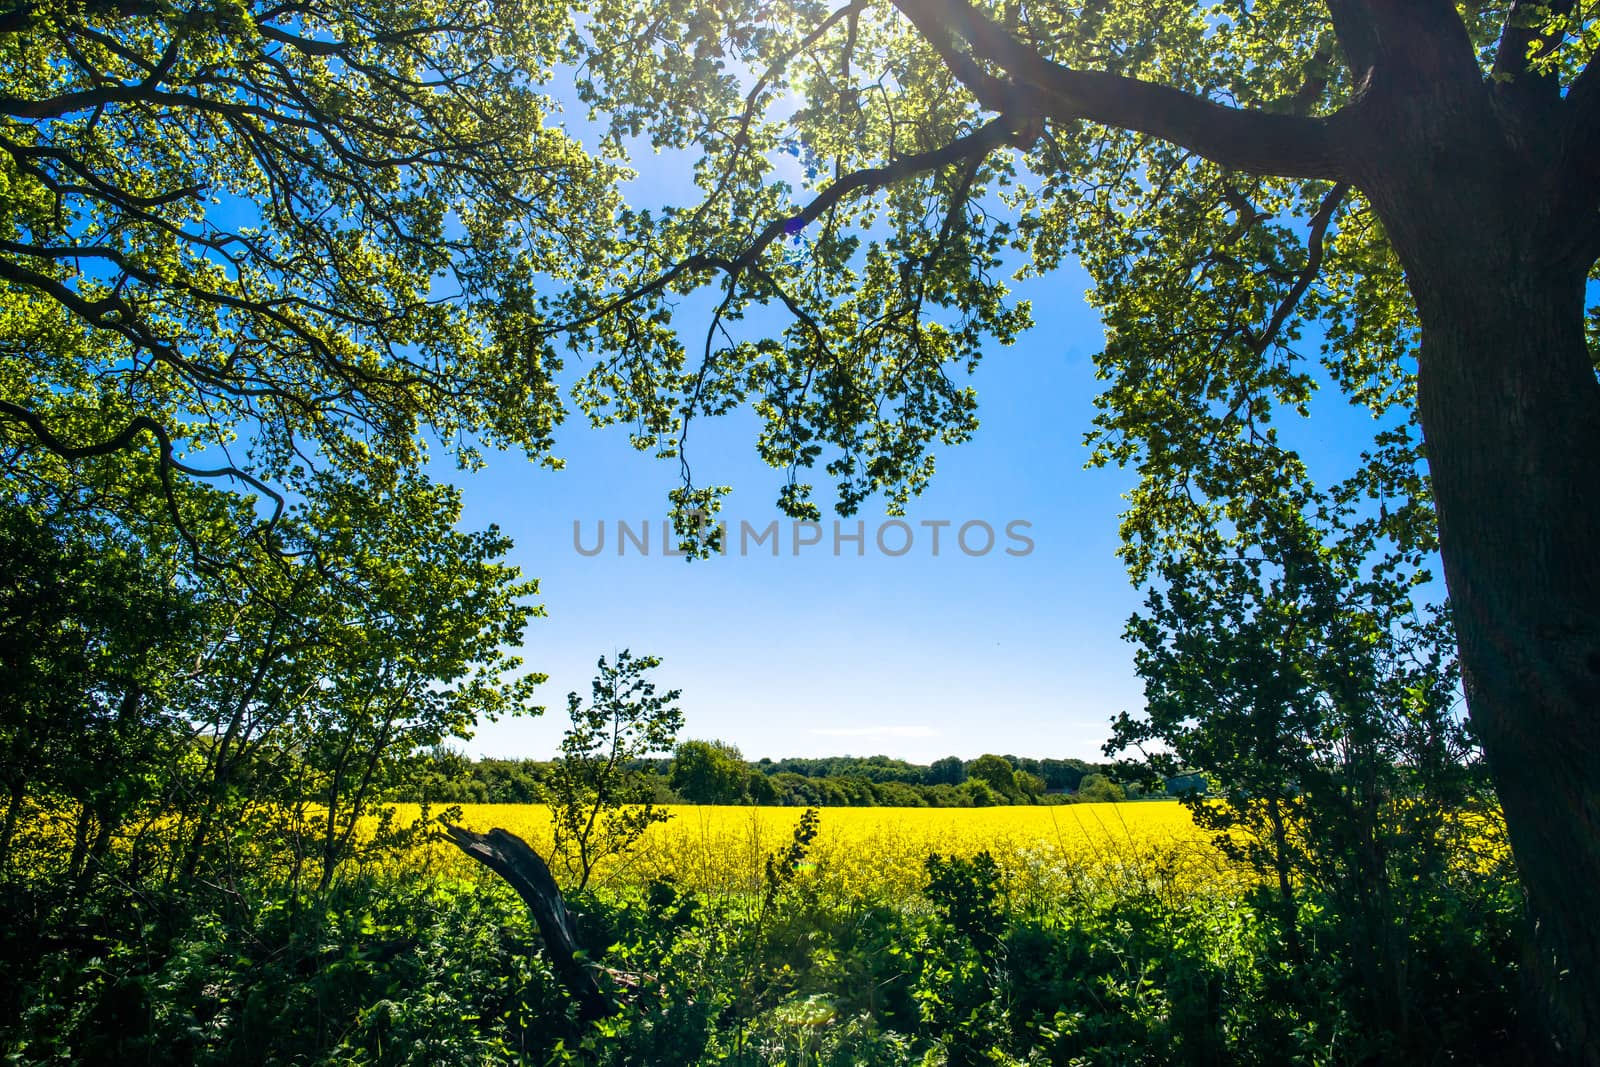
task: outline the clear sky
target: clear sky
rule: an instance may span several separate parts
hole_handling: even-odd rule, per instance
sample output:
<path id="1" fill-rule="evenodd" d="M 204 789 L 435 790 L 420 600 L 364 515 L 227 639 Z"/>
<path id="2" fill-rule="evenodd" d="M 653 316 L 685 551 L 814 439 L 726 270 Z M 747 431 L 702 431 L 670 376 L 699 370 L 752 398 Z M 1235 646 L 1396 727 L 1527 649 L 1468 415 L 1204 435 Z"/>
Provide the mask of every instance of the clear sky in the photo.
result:
<path id="1" fill-rule="evenodd" d="M 539 581 L 546 616 L 531 625 L 522 654 L 530 667 L 547 673 L 544 717 L 482 725 L 467 750 L 494 756 L 549 758 L 566 724 L 565 693 L 587 693 L 597 657 L 625 648 L 662 657 L 659 684 L 682 690 L 686 737 L 720 739 L 737 745 L 747 758 L 881 753 L 918 762 L 990 752 L 1097 759 L 1112 715 L 1143 704 L 1122 627 L 1140 602 L 1115 554 L 1121 494 L 1134 483 L 1131 472 L 1083 469 L 1096 383 L 1091 359 L 1104 337 L 1098 319 L 1084 303 L 1085 275 L 1066 271 L 1015 285 L 1016 295 L 1032 301 L 1036 327 L 1013 346 L 989 351 L 975 378 L 982 424 L 972 443 L 939 451 L 934 484 L 907 509 L 913 544 L 903 556 L 886 556 L 875 542 L 884 502 L 871 501 L 843 532 L 867 524 L 863 556 L 848 541 L 833 552 L 831 515 L 824 515 L 822 542 L 794 553 L 788 523 L 778 559 L 761 549 L 693 563 L 661 554 L 667 491 L 678 484 L 678 466 L 632 450 L 624 428 L 593 432 L 577 415 L 559 437 L 565 470 L 551 473 L 510 455 L 491 456 L 488 470 L 460 478 L 470 527 L 496 523 L 517 542 L 513 560 Z M 744 414 L 697 423 L 691 444 L 696 485 L 731 484 L 724 517 L 760 528 L 781 516 L 773 504 L 783 477 L 755 456 L 755 420 Z M 635 188 L 666 202 L 692 203 L 693 191 L 671 161 L 645 156 Z M 969 557 L 953 541 L 958 526 L 984 521 L 997 533 L 993 550 Z M 618 553 L 617 521 L 651 526 L 650 554 Z M 1016 520 L 1033 545 L 1026 556 L 1004 530 Z M 692 338 L 708 319 L 691 311 L 678 319 Z M 811 477 L 820 504 L 832 499 L 824 472 Z M 594 549 L 604 521 L 604 550 L 587 557 L 574 544 L 576 522 L 584 549 Z M 933 555 L 929 522 L 942 522 L 939 552 Z M 899 550 L 905 531 L 886 529 L 888 549 Z M 982 548 L 982 527 L 969 529 L 968 548 Z"/>
<path id="2" fill-rule="evenodd" d="M 561 436 L 565 470 L 546 472 L 509 455 L 494 457 L 487 470 L 461 479 L 470 526 L 496 523 L 517 541 L 514 560 L 539 581 L 547 617 L 532 624 L 523 654 L 529 665 L 548 674 L 545 717 L 483 726 L 469 749 L 490 755 L 551 756 L 565 725 L 565 692 L 587 690 L 597 656 L 623 648 L 661 656 L 660 683 L 683 691 L 684 737 L 720 738 L 738 745 L 747 757 L 882 753 L 924 763 L 949 753 L 971 758 L 989 751 L 1045 756 L 1096 756 L 1110 716 L 1141 701 L 1121 629 L 1137 601 L 1116 558 L 1116 517 L 1131 474 L 1082 470 L 1101 328 L 1082 302 L 1083 278 L 1059 276 L 1027 286 L 1039 324 L 1020 343 L 988 353 L 976 377 L 982 425 L 972 443 L 940 451 L 934 484 L 906 511 L 912 547 L 900 556 L 885 555 L 876 542 L 884 508 L 879 500 L 842 525 L 846 535 L 865 522 L 864 555 L 846 540 L 834 556 L 832 515 L 824 515 L 821 543 L 795 551 L 789 522 L 777 559 L 766 544 L 737 553 L 740 520 L 759 530 L 781 515 L 773 505 L 782 476 L 754 455 L 754 419 L 739 416 L 696 425 L 693 455 L 697 484 L 732 484 L 723 514 L 733 523 L 735 552 L 695 563 L 662 555 L 662 517 L 679 468 L 632 450 L 622 429 L 595 432 L 575 420 Z M 954 542 L 958 526 L 987 521 L 996 533 L 992 550 L 970 557 Z M 631 541 L 618 556 L 617 520 L 651 527 L 650 555 L 641 556 Z M 1005 535 L 1012 521 L 1027 522 L 1032 551 Z M 593 551 L 604 521 L 605 550 L 587 557 L 574 546 L 574 523 L 580 523 L 582 548 Z M 889 527 L 882 534 L 888 551 L 900 551 L 907 531 Z M 936 557 L 928 522 L 947 520 Z M 983 527 L 968 529 L 967 548 L 984 549 Z M 831 497 L 818 476 L 819 501 Z"/>

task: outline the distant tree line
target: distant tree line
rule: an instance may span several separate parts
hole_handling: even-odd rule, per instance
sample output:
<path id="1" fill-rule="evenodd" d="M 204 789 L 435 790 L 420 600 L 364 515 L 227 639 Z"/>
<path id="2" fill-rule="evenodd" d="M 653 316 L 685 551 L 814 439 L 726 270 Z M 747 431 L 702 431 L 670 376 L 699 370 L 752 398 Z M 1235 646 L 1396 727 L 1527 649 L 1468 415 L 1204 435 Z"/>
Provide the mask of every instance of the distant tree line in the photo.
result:
<path id="1" fill-rule="evenodd" d="M 1079 760 L 987 754 L 968 761 L 952 755 L 924 765 L 883 756 L 848 756 L 746 760 L 737 747 L 719 740 L 686 740 L 677 744 L 670 757 L 633 759 L 628 767 L 650 785 L 653 803 L 742 804 L 807 807 L 817 806 L 983 807 L 997 805 L 1116 801 L 1165 795 L 1135 781 L 1120 782 L 1116 765 Z M 560 762 L 528 759 L 473 758 L 453 748 L 440 748 L 422 755 L 420 771 L 394 799 L 436 803 L 536 803 L 546 801 Z"/>

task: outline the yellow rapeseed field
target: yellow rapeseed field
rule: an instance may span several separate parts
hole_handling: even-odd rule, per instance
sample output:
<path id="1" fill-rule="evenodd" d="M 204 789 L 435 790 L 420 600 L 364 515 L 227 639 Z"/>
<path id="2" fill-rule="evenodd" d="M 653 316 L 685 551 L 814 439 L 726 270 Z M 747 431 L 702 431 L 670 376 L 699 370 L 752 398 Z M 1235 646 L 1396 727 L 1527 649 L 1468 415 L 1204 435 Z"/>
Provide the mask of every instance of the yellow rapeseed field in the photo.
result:
<path id="1" fill-rule="evenodd" d="M 1221 878 L 1233 879 L 1222 857 L 1176 801 L 979 808 L 823 808 L 819 832 L 800 874 L 842 894 L 913 896 L 925 882 L 924 860 L 931 852 L 969 856 L 987 849 L 1005 870 L 1013 895 L 1058 894 L 1138 886 L 1182 893 Z M 760 890 L 767 857 L 789 846 L 801 808 L 690 806 L 669 806 L 670 820 L 651 828 L 630 853 L 602 865 L 594 881 L 599 886 L 668 878 L 706 893 L 748 893 Z M 550 811 L 542 805 L 462 805 L 461 825 L 482 832 L 499 826 L 525 839 L 543 855 L 551 855 Z M 434 863 L 473 866 L 441 842 L 429 856 Z M 414 816 L 417 809 L 401 805 L 398 816 Z M 558 860 L 553 866 L 559 880 L 564 873 Z"/>

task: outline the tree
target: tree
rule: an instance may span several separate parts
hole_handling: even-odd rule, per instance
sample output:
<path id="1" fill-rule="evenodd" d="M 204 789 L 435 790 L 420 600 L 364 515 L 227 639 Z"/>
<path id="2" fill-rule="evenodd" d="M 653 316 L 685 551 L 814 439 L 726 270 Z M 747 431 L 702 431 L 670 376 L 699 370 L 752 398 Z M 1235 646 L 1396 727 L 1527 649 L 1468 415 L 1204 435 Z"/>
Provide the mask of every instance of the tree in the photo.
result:
<path id="1" fill-rule="evenodd" d="M 669 750 L 683 722 L 678 689 L 659 694 L 645 674 L 661 665 L 659 657 L 635 657 L 625 648 L 612 664 L 600 657 L 587 708 L 576 691 L 568 694 L 570 726 L 563 736 L 560 759 L 555 764 L 546 787 L 553 820 L 555 853 L 578 879 L 575 888 L 583 891 L 600 861 L 628 851 L 652 824 L 666 821 L 671 815 L 654 804 L 653 772 L 641 771 L 631 765 L 635 760 Z"/>
<path id="2" fill-rule="evenodd" d="M 697 804 L 737 804 L 744 795 L 749 772 L 738 749 L 722 741 L 687 740 L 679 744 L 674 751 L 670 780 L 672 788 L 687 801 Z"/>
<path id="3" fill-rule="evenodd" d="M 540 610 L 528 602 L 538 588 L 504 559 L 511 542 L 495 529 L 467 533 L 454 528 L 461 514 L 460 491 L 407 475 L 389 493 L 320 474 L 311 479 L 311 497 L 290 513 L 302 566 L 315 570 L 314 593 L 300 622 L 317 636 L 302 652 L 318 682 L 295 706 L 286 731 L 298 753 L 296 799 L 316 799 L 321 809 L 311 820 L 319 835 L 320 888 L 327 888 L 340 861 L 361 845 L 361 819 L 407 768 L 411 753 L 471 735 L 477 724 L 528 711 L 541 674 L 520 672 L 521 659 L 508 650 L 520 646 L 528 621 Z"/>
<path id="4" fill-rule="evenodd" d="M 1150 745 L 1150 768 L 1162 778 L 1196 766 L 1225 783 L 1220 796 L 1189 793 L 1182 801 L 1232 856 L 1253 866 L 1274 891 L 1267 912 L 1278 920 L 1290 963 L 1308 990 L 1331 950 L 1354 981 L 1354 1016 L 1390 1043 L 1388 1055 L 1406 1059 L 1437 1052 L 1438 1035 L 1426 1029 L 1417 1010 L 1419 979 L 1435 968 L 1421 959 L 1429 940 L 1418 932 L 1445 911 L 1456 921 L 1479 925 L 1459 902 L 1492 880 L 1451 865 L 1465 827 L 1482 824 L 1475 800 L 1479 755 L 1456 711 L 1458 679 L 1448 615 L 1413 604 L 1407 564 L 1375 544 L 1375 528 L 1329 503 L 1287 493 L 1263 504 L 1263 525 L 1249 527 L 1253 550 L 1228 559 L 1175 557 L 1162 562 L 1162 586 L 1149 593 L 1146 612 L 1129 623 L 1139 672 L 1146 684 L 1146 711 L 1118 717 L 1108 751 Z M 1320 962 L 1308 958 L 1300 932 L 1301 895 L 1310 891 L 1338 937 L 1319 946 Z M 1459 978 L 1450 1002 L 1472 1008 L 1470 982 Z"/>
<path id="5" fill-rule="evenodd" d="M 1089 803 L 1104 803 L 1119 802 L 1125 799 L 1125 792 L 1121 786 L 1098 773 L 1091 773 L 1085 775 L 1080 781 L 1076 796 L 1079 801 Z"/>
<path id="6" fill-rule="evenodd" d="M 1090 765 L 1081 760 L 1073 759 L 1062 760 L 1058 759 L 1046 759 L 1041 762 L 1041 773 L 1048 789 L 1057 790 L 1075 791 L 1084 775 L 1090 771 Z"/>
<path id="7" fill-rule="evenodd" d="M 765 773 L 756 772 L 750 775 L 747 786 L 748 793 L 751 803 L 764 806 L 771 806 L 781 803 L 782 796 L 771 776 Z"/>
<path id="8" fill-rule="evenodd" d="M 963 806 L 982 807 L 992 806 L 1005 802 L 1005 797 L 995 792 L 986 780 L 978 778 L 970 778 L 957 788 Z"/>
<path id="9" fill-rule="evenodd" d="M 72 826 L 72 849 L 63 855 L 58 838 L 27 865 L 62 884 L 84 890 L 110 855 L 113 836 L 160 798 L 166 769 L 186 739 L 180 709 L 173 708 L 172 689 L 193 646 L 201 617 L 196 591 L 175 579 L 171 560 L 89 516 L 64 510 L 41 512 L 19 505 L 7 495 L 0 499 L 0 745 L 4 812 L 0 822 L 0 877 L 12 876 L 13 845 L 25 817 L 57 812 Z"/>
<path id="10" fill-rule="evenodd" d="M 958 373 L 1028 324 L 995 276 L 1008 246 L 1031 254 L 1026 271 L 1046 271 L 1076 253 L 1109 325 L 1094 460 L 1137 465 L 1142 475 L 1124 525 L 1129 567 L 1142 583 L 1173 541 L 1226 552 L 1234 518 L 1264 477 L 1301 463 L 1280 423 L 1309 411 L 1319 384 L 1298 343 L 1320 334 L 1322 373 L 1379 418 L 1359 492 L 1397 543 L 1442 555 L 1470 708 L 1505 814 L 1533 921 L 1529 979 L 1540 989 L 1550 1037 L 1565 1059 L 1600 1063 L 1600 838 L 1592 830 L 1600 799 L 1600 613 L 1600 499 L 1591 489 L 1600 458 L 1599 312 L 1584 307 L 1600 246 L 1600 39 L 1591 7 L 1569 3 L 1322 2 L 974 4 L 966 0 L 843 0 L 838 6 L 686 0 L 673 20 L 612 0 L 592 9 L 607 33 L 586 52 L 579 91 L 609 110 L 615 136 L 647 135 L 657 147 L 697 145 L 701 203 L 628 220 L 641 235 L 605 285 L 576 286 L 550 305 L 547 326 L 621 356 L 598 396 L 638 396 L 639 366 L 649 365 L 650 446 L 679 458 L 687 472 L 678 503 L 714 509 L 719 490 L 695 485 L 685 445 L 691 423 L 748 399 L 765 418 L 760 453 L 788 473 L 779 502 L 797 517 L 818 512 L 802 474 L 822 462 L 846 514 L 878 490 L 897 506 L 929 479 L 929 447 L 971 435 L 975 406 Z M 655 331 L 681 292 L 713 283 L 719 302 L 692 362 L 675 338 Z M 776 305 L 792 322 L 778 337 L 735 333 L 755 305 Z M 1385 506 L 1403 498 L 1420 504 L 1397 519 Z"/>
<path id="11" fill-rule="evenodd" d="M 970 763 L 966 768 L 968 780 L 983 782 L 996 793 L 1010 801 L 1016 800 L 1019 795 L 1014 770 L 1010 762 L 1002 756 L 986 753 Z"/>
<path id="12" fill-rule="evenodd" d="M 934 761 L 929 767 L 926 780 L 929 785 L 945 784 L 955 786 L 965 781 L 967 774 L 965 763 L 957 756 L 949 756 Z"/>
<path id="13" fill-rule="evenodd" d="M 414 0 L 378 5 L 249 2 L 220 7 L 48 0 L 11 6 L 0 18 L 0 135 L 0 294 L 6 325 L 0 348 L 0 445 L 36 449 L 73 462 L 145 449 L 167 486 L 187 476 L 213 479 L 277 499 L 312 465 L 373 481 L 422 459 L 422 431 L 470 465 L 483 444 L 545 452 L 562 407 L 550 383 L 561 362 L 553 349 L 525 341 L 534 282 L 566 278 L 610 228 L 616 170 L 546 123 L 553 107 L 534 82 L 556 60 L 570 27 L 565 9 L 518 1 Z M 225 530 L 201 536 L 169 493 L 171 517 L 208 556 Z"/>
<path id="14" fill-rule="evenodd" d="M 1046 785 L 1044 780 L 1041 776 L 1019 769 L 1013 775 L 1014 787 L 1019 797 L 1025 797 L 1029 803 L 1037 803 L 1046 791 Z"/>

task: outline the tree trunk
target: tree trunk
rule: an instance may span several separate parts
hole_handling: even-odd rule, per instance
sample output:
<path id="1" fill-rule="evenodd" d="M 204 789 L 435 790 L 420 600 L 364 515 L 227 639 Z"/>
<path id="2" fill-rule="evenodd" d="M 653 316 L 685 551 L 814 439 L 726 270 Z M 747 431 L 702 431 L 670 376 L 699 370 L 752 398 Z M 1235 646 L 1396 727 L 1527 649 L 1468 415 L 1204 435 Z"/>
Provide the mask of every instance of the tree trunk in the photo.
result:
<path id="1" fill-rule="evenodd" d="M 1408 271 L 1424 325 L 1419 370 L 1419 407 L 1438 512 L 1441 549 L 1460 647 L 1470 718 L 1482 744 L 1505 816 L 1532 923 L 1527 970 L 1545 1033 L 1565 1061 L 1600 1066 L 1600 796 L 1600 388 L 1583 337 L 1585 268 L 1550 266 L 1529 243 L 1480 215 L 1476 237 L 1436 246 L 1426 258 L 1414 247 Z"/>
<path id="2" fill-rule="evenodd" d="M 1273 863 L 1277 876 L 1279 895 L 1278 900 L 1285 938 L 1291 961 L 1298 971 L 1305 967 L 1305 959 L 1299 931 L 1298 904 L 1293 887 L 1292 860 L 1287 839 L 1287 829 L 1279 798 L 1275 795 L 1268 798 L 1268 812 L 1273 844 Z"/>
<path id="3" fill-rule="evenodd" d="M 17 776 L 11 780 L 7 793 L 7 806 L 3 820 L 0 824 L 0 876 L 9 869 L 11 849 L 25 797 L 25 780 L 19 771 Z"/>
<path id="4" fill-rule="evenodd" d="M 74 841 L 73 847 L 69 856 L 64 877 L 68 883 L 75 883 L 79 877 L 85 862 L 88 848 L 90 823 L 92 819 L 92 810 L 88 802 L 80 803 L 78 816 L 75 822 Z"/>
<path id="5" fill-rule="evenodd" d="M 97 874 L 101 872 L 110 853 L 110 844 L 114 819 L 108 802 L 100 805 L 96 811 L 96 829 L 94 838 L 87 851 L 83 868 L 79 871 L 74 889 L 74 896 L 81 900 L 86 898 Z"/>
<path id="6" fill-rule="evenodd" d="M 539 929 L 549 958 L 559 978 L 577 1000 L 581 1019 L 588 1021 L 614 1014 L 617 1006 L 601 989 L 592 970 L 579 959 L 575 923 L 545 862 L 525 841 L 499 827 L 486 834 L 480 834 L 447 824 L 445 830 L 451 841 L 471 858 L 487 866 L 511 884 L 527 906 Z"/>
<path id="7" fill-rule="evenodd" d="M 1516 111 L 1494 94 L 1451 34 L 1395 34 L 1377 45 L 1397 50 L 1402 62 L 1380 63 L 1356 105 L 1350 176 L 1371 202 L 1401 262 L 1422 323 L 1417 399 L 1438 518 L 1440 548 L 1459 646 L 1469 713 L 1499 796 L 1526 898 L 1531 930 L 1525 975 L 1539 1007 L 1527 1030 L 1559 1061 L 1600 1067 L 1600 826 L 1600 424 L 1600 383 L 1583 334 L 1592 206 L 1562 162 L 1560 116 L 1550 109 Z M 1414 5 L 1384 5 L 1384 12 L 1417 15 Z"/>

